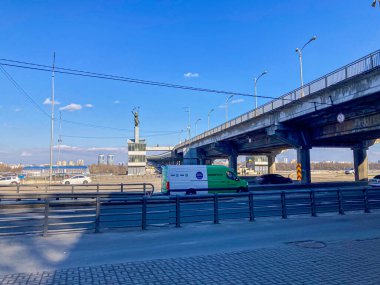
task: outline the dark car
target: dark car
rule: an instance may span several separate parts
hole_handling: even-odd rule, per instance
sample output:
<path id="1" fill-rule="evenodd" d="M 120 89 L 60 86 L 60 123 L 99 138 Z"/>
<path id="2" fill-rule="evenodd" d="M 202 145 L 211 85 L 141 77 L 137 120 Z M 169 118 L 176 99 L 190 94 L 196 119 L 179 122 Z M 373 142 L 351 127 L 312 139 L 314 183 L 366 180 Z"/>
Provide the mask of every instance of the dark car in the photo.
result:
<path id="1" fill-rule="evenodd" d="M 285 177 L 282 176 L 278 174 L 264 174 L 266 175 L 262 175 L 256 178 L 256 182 L 259 184 L 282 184 L 293 183 L 292 179 Z"/>
<path id="2" fill-rule="evenodd" d="M 370 178 L 368 185 L 372 186 L 373 187 L 380 187 L 380 175 L 378 175 L 374 176 L 371 180 Z"/>

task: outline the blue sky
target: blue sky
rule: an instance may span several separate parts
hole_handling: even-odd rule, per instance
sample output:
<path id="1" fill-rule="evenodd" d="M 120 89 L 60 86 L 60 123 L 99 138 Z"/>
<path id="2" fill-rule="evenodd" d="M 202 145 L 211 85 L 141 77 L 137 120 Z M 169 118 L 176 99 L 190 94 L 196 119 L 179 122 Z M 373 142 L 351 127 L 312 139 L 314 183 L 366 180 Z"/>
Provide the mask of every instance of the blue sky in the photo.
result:
<path id="1" fill-rule="evenodd" d="M 269 72 L 258 83 L 258 94 L 273 97 L 280 96 L 299 86 L 299 63 L 295 48 L 300 47 L 314 34 L 319 38 L 304 50 L 304 81 L 308 82 L 379 48 L 380 36 L 380 9 L 371 7 L 372 0 L 326 0 L 320 1 L 302 0 L 271 1 L 10 1 L 2 0 L 0 4 L 2 15 L 0 22 L 0 57 L 51 65 L 54 50 L 57 66 L 178 84 L 248 93 L 253 93 L 253 78 L 265 70 Z M 207 130 L 207 114 L 210 109 L 215 109 L 211 116 L 211 126 L 215 126 L 225 121 L 225 95 L 202 93 L 56 74 L 55 91 L 56 100 L 60 102 L 56 110 L 75 103 L 76 111 L 62 110 L 62 117 L 67 120 L 124 129 L 124 131 L 86 127 L 64 123 L 60 134 L 70 136 L 95 137 L 118 137 L 133 138 L 133 117 L 130 110 L 140 105 L 141 136 L 147 138 L 149 145 L 172 145 L 180 141 L 178 131 L 187 127 L 187 115 L 182 107 L 190 106 L 193 135 L 195 122 L 199 117 L 198 132 Z M 50 130 L 49 119 L 31 105 L 4 76 L 0 73 L 0 161 L 11 163 L 48 163 L 49 134 Z M 89 163 L 96 161 L 97 153 L 116 153 L 116 162 L 126 161 L 125 139 L 87 139 L 63 137 L 62 159 L 84 159 Z M 46 112 L 50 112 L 50 105 L 43 102 L 51 96 L 51 74 L 5 67 L 12 76 Z M 252 98 L 235 97 L 233 104 L 229 104 L 229 118 L 235 117 L 251 109 L 254 103 Z M 336 151 L 333 159 L 331 152 L 318 150 L 311 155 L 323 159 L 352 160 L 350 150 Z M 371 147 L 370 160 L 380 160 L 380 147 Z M 55 142 L 58 138 L 58 124 L 56 124 Z M 259 105 L 267 101 L 259 98 Z"/>

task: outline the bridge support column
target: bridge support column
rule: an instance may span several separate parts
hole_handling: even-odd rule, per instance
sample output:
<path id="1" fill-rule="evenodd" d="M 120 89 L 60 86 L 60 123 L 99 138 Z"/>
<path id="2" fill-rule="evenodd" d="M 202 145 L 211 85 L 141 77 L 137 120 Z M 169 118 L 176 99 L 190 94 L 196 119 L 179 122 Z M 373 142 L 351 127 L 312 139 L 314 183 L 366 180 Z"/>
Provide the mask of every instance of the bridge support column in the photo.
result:
<path id="1" fill-rule="evenodd" d="M 308 147 L 302 146 L 297 149 L 297 162 L 301 164 L 302 172 L 302 178 L 301 182 L 304 183 L 311 183 L 311 176 L 310 157 L 310 147 Z"/>
<path id="2" fill-rule="evenodd" d="M 356 147 L 352 149 L 353 151 L 354 161 L 355 177 L 355 181 L 367 181 L 368 179 L 368 167 L 367 148 L 365 147 Z"/>
<path id="3" fill-rule="evenodd" d="M 231 168 L 237 173 L 237 157 L 239 157 L 235 154 L 232 154 L 228 156 L 229 166 Z"/>
<path id="4" fill-rule="evenodd" d="M 184 151 L 183 160 L 183 164 L 186 165 L 198 165 L 199 163 L 199 159 L 197 149 L 193 148 L 189 148 L 185 153 Z"/>
<path id="5" fill-rule="evenodd" d="M 269 155 L 267 156 L 268 160 L 268 174 L 274 174 L 276 171 L 275 157 L 277 156 L 274 155 Z"/>
<path id="6" fill-rule="evenodd" d="M 231 168 L 237 173 L 237 166 L 238 148 L 236 144 L 229 142 L 222 142 L 215 145 L 215 149 L 216 149 L 220 152 L 228 156 L 229 166 Z"/>

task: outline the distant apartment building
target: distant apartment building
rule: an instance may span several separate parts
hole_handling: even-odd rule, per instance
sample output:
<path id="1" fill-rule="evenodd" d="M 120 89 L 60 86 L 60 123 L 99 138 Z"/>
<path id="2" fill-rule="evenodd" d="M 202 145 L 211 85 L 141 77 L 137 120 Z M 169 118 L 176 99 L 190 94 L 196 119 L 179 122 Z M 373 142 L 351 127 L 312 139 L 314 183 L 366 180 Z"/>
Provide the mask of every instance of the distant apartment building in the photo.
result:
<path id="1" fill-rule="evenodd" d="M 110 154 L 108 154 L 107 157 L 107 165 L 114 165 L 114 155 Z"/>
<path id="2" fill-rule="evenodd" d="M 104 165 L 105 163 L 105 156 L 103 154 L 99 154 L 98 157 L 98 165 Z"/>
<path id="3" fill-rule="evenodd" d="M 63 166 L 53 165 L 52 168 L 52 174 L 54 175 L 58 175 L 63 176 L 68 175 L 68 176 L 76 174 L 84 174 L 89 172 L 89 170 L 87 166 L 80 166 L 76 165 L 70 166 Z M 23 169 L 23 174 L 24 174 L 28 177 L 45 177 L 49 176 L 50 166 L 48 165 L 36 166 L 32 165 L 34 166 L 24 166 Z"/>

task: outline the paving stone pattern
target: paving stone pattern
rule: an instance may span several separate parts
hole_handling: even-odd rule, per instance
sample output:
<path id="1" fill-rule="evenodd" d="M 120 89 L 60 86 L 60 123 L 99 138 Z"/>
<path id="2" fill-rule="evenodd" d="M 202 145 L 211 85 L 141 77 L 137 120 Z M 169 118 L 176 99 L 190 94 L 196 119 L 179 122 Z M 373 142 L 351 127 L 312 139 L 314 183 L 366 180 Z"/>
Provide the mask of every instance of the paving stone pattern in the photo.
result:
<path id="1" fill-rule="evenodd" d="M 25 273 L 0 276 L 0 284 L 123 284 L 252 284 L 380 284 L 380 238 L 376 239 L 325 243 L 325 247 L 302 246 L 303 243 L 290 243 L 284 246 L 276 248 L 268 248 L 184 258 L 176 258 L 116 264 L 107 264 L 99 266 L 83 267 L 59 270 L 51 272 Z"/>

